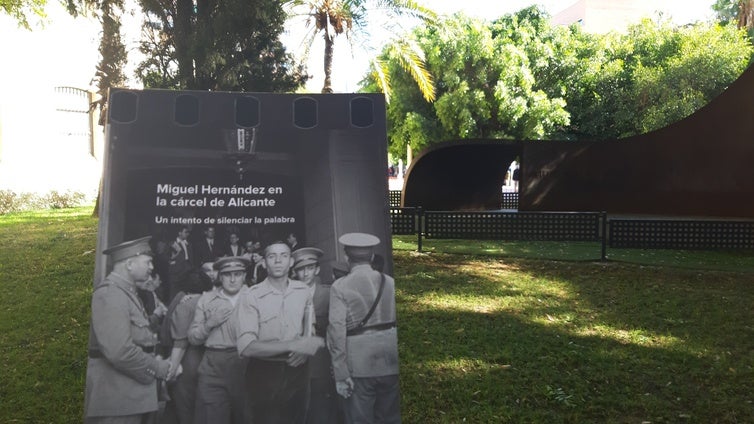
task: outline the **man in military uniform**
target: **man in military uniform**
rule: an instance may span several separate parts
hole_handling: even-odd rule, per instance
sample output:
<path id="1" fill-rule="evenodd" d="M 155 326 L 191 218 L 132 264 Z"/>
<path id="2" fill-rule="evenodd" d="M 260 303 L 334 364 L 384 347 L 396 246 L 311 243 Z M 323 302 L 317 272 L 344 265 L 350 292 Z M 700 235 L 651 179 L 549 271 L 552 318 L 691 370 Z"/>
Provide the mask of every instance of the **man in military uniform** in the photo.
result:
<path id="1" fill-rule="evenodd" d="M 327 345 L 332 357 L 332 363 L 337 392 L 344 398 L 344 410 L 347 423 L 400 423 L 400 406 L 395 297 L 394 279 L 374 269 L 371 264 L 374 254 L 374 248 L 380 241 L 375 235 L 361 233 L 349 233 L 341 236 L 338 241 L 343 245 L 350 267 L 349 274 L 335 281 L 330 290 L 329 324 L 327 332 Z"/>
<path id="2" fill-rule="evenodd" d="M 312 303 L 312 290 L 303 282 L 289 278 L 289 272 L 293 263 L 290 247 L 282 241 L 276 241 L 265 247 L 263 263 L 268 275 L 264 281 L 249 288 L 240 301 L 238 312 L 239 333 L 237 347 L 240 356 L 251 358 L 248 365 L 246 380 L 251 413 L 251 422 L 258 424 L 300 424 L 305 422 L 308 399 L 309 376 L 307 361 L 319 349 L 324 347 L 324 340 L 314 335 L 315 318 Z"/>
<path id="3" fill-rule="evenodd" d="M 217 260 L 214 264 L 221 286 L 215 290 L 204 292 L 197 302 L 194 317 L 188 332 L 188 340 L 193 345 L 205 345 L 204 354 L 197 371 L 198 379 L 196 392 L 197 412 L 194 423 L 221 424 L 247 424 L 245 381 L 244 377 L 247 359 L 239 357 L 236 349 L 237 333 L 237 323 L 235 319 L 235 313 L 243 293 L 249 288 L 245 285 L 246 270 L 250 263 L 244 257 L 225 257 Z"/>
<path id="4" fill-rule="evenodd" d="M 331 369 L 330 356 L 327 349 L 321 349 L 309 360 L 310 374 L 310 389 L 309 406 L 306 423 L 311 424 L 334 424 L 343 421 L 339 419 L 337 394 L 335 390 L 335 383 L 332 377 Z M 322 250 L 312 247 L 303 247 L 292 252 L 294 263 L 293 268 L 294 278 L 308 285 L 313 295 L 313 304 L 316 321 L 315 328 L 316 336 L 325 338 L 327 329 L 329 308 L 330 284 L 323 283 L 320 277 L 320 266 L 319 262 L 324 253 Z"/>
<path id="5" fill-rule="evenodd" d="M 88 362 L 87 367 L 85 403 L 85 422 L 89 424 L 104 423 L 139 424 L 158 409 L 157 387 L 156 379 L 167 379 L 170 373 L 169 361 L 155 356 L 153 352 L 158 341 L 157 335 L 150 330 L 148 317 L 137 294 L 137 288 L 144 288 L 153 268 L 152 261 L 152 252 L 149 246 L 150 236 L 118 244 L 102 252 L 110 256 L 114 269 L 94 291 L 92 298 Z"/>

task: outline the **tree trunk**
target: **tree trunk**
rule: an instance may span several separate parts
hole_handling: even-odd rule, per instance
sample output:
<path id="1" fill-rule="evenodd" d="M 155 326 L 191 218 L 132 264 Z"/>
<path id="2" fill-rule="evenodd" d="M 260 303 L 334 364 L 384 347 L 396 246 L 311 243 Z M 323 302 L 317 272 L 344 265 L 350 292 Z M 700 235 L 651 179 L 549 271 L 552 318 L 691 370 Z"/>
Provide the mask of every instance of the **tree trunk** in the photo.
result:
<path id="1" fill-rule="evenodd" d="M 334 38 L 329 35 L 328 32 L 325 32 L 324 37 L 325 42 L 324 63 L 324 75 L 325 73 L 324 84 L 322 89 L 322 93 L 333 93 L 331 77 L 332 71 L 333 54 L 334 46 Z"/>
<path id="2" fill-rule="evenodd" d="M 738 27 L 741 28 L 751 29 L 754 25 L 754 0 L 740 0 L 738 18 Z"/>
<path id="3" fill-rule="evenodd" d="M 190 89 L 207 90 L 216 90 L 215 83 L 208 61 L 209 54 L 214 49 L 215 43 L 215 37 L 212 27 L 212 17 L 213 11 L 211 2 L 207 0 L 195 0 L 195 15 L 196 15 L 192 42 L 194 63 L 194 86 Z"/>
<path id="4" fill-rule="evenodd" d="M 191 48 L 192 44 L 190 39 L 193 33 L 191 24 L 193 11 L 193 4 L 192 0 L 177 0 L 176 5 L 176 16 L 174 22 L 174 37 L 175 55 L 178 65 L 178 78 L 181 88 L 188 88 L 193 85 L 194 71 L 194 65 L 191 52 Z"/>

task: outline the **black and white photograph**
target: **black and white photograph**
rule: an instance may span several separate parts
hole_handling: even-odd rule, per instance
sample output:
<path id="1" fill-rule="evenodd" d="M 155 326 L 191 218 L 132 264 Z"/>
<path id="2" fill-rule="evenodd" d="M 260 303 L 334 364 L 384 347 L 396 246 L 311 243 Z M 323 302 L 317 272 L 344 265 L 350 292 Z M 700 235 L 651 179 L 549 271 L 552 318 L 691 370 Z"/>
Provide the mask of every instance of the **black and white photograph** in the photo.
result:
<path id="1" fill-rule="evenodd" d="M 304 423 L 401 422 L 397 330 L 387 187 L 383 172 L 386 161 L 385 104 L 382 95 L 306 95 L 255 93 L 224 93 L 126 89 L 110 92 L 104 175 L 102 185 L 86 381 L 85 414 L 86 423 Z"/>

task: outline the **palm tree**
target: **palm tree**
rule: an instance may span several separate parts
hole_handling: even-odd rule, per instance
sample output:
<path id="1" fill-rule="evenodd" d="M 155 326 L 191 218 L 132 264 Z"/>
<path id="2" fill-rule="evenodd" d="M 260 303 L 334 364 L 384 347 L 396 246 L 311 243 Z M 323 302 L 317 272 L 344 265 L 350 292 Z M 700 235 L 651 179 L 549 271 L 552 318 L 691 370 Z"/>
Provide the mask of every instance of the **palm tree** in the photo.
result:
<path id="1" fill-rule="evenodd" d="M 417 18 L 426 22 L 434 22 L 436 15 L 432 10 L 419 5 L 415 0 L 292 0 L 289 16 L 296 17 L 304 17 L 308 31 L 303 42 L 305 47 L 304 60 L 307 56 L 316 37 L 321 34 L 324 41 L 324 81 L 322 93 L 332 93 L 332 67 L 335 38 L 342 35 L 350 42 L 351 46 L 360 45 L 364 48 L 370 50 L 368 42 L 362 42 L 361 37 L 368 38 L 367 25 L 370 21 L 369 17 L 378 14 L 391 25 L 386 28 L 395 35 L 395 29 L 400 27 L 400 18 L 404 17 Z M 399 59 L 405 70 L 411 74 L 427 101 L 434 101 L 434 85 L 431 76 L 424 66 L 424 56 L 420 48 L 412 41 L 395 36 L 390 45 L 393 52 Z M 389 77 L 385 65 L 374 56 L 369 65 L 380 87 L 388 100 L 390 92 Z"/>

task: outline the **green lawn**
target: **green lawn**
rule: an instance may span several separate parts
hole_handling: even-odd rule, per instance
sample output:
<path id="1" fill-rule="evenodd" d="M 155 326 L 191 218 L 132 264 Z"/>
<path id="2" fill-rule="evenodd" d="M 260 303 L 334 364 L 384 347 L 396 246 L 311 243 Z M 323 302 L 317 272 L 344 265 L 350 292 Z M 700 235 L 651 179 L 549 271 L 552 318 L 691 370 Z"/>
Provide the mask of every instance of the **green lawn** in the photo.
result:
<path id="1" fill-rule="evenodd" d="M 754 252 L 716 252 L 608 250 L 608 262 L 599 262 L 600 246 L 587 244 L 425 240 L 425 253 L 415 253 L 415 238 L 401 236 L 393 239 L 399 322 L 403 415 L 405 423 L 754 423 Z M 88 317 L 97 223 L 89 208 L 0 215 L 0 359 L 0 423 L 81 423 L 88 331 Z"/>

